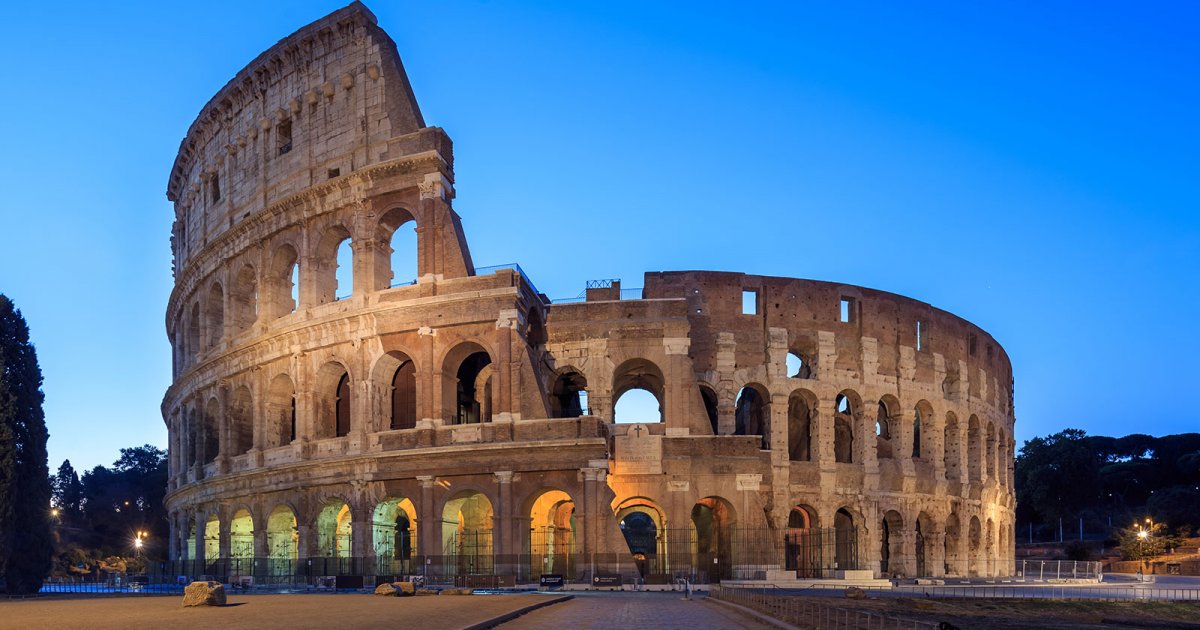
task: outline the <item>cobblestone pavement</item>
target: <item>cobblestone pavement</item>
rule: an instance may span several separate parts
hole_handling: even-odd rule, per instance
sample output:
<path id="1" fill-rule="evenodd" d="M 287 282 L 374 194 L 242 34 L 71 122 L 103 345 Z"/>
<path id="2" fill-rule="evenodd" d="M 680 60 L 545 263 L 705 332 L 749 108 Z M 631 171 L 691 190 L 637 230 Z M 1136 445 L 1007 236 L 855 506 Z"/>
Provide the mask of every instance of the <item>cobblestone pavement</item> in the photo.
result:
<path id="1" fill-rule="evenodd" d="M 575 599 L 546 607 L 522 616 L 501 626 L 501 630 L 611 630 L 618 627 L 622 630 L 643 628 L 659 630 L 701 630 L 744 629 L 759 630 L 773 627 L 716 603 L 708 602 L 700 595 L 690 601 L 682 599 L 679 593 L 575 593 Z"/>

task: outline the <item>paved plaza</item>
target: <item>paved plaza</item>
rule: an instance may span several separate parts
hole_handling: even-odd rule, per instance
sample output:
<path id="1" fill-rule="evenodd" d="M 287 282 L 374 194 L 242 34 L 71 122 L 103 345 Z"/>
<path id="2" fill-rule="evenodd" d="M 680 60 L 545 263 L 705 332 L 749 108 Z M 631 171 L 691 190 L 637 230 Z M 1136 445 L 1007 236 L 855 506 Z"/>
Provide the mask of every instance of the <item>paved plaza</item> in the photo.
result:
<path id="1" fill-rule="evenodd" d="M 683 599 L 679 593 L 577 593 L 575 599 L 539 609 L 500 626 L 501 630 L 583 630 L 620 628 L 625 629 L 643 628 L 661 630 L 685 630 L 758 629 L 775 628 L 754 618 L 715 602 L 707 601 L 701 594 L 690 600 Z"/>

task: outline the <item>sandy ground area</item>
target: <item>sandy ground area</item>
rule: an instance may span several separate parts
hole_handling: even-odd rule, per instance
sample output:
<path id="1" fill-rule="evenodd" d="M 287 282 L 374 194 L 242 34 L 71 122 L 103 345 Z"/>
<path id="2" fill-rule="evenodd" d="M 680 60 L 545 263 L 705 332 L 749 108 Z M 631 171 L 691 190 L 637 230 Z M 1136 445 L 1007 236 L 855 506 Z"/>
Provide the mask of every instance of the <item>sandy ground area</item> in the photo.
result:
<path id="1" fill-rule="evenodd" d="M 208 628 L 226 630 L 242 628 L 292 630 L 307 628 L 380 628 L 405 626 L 428 630 L 460 628 L 547 600 L 545 595 L 503 595 L 431 596 L 396 598 L 354 594 L 288 594 L 284 595 L 232 595 L 225 607 L 182 608 L 182 596 L 119 596 L 51 597 L 23 600 L 0 600 L 0 628 L 9 629 L 115 630 Z"/>

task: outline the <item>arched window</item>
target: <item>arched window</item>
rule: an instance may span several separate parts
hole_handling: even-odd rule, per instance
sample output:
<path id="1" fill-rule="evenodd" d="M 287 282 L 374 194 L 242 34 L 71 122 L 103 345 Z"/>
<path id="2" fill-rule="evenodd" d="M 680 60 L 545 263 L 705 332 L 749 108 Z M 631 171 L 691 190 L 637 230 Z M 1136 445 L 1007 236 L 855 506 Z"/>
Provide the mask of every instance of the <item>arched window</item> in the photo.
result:
<path id="1" fill-rule="evenodd" d="M 633 423 L 662 422 L 665 418 L 664 404 L 665 382 L 660 369 L 650 361 L 643 359 L 631 359 L 621 364 L 614 373 L 613 385 L 614 407 L 614 423 Z"/>
<path id="2" fill-rule="evenodd" d="M 583 416 L 587 411 L 587 382 L 583 375 L 575 371 L 568 371 L 561 374 L 556 378 L 551 391 L 551 416 L 555 418 L 569 418 Z"/>
<path id="3" fill-rule="evenodd" d="M 351 233 L 342 225 L 334 225 L 324 231 L 316 248 L 316 257 L 311 284 L 315 290 L 316 304 L 324 304 L 350 296 L 353 292 L 353 251 L 351 245 Z"/>
<path id="4" fill-rule="evenodd" d="M 231 397 L 229 419 L 230 451 L 232 455 L 240 455 L 250 450 L 253 445 L 253 434 L 254 418 L 252 397 L 248 387 L 243 386 L 236 389 Z"/>
<path id="5" fill-rule="evenodd" d="M 284 316 L 295 312 L 299 303 L 299 286 L 300 266 L 296 249 L 291 244 L 283 244 L 276 249 L 268 266 L 269 272 L 264 279 L 265 294 L 264 303 L 269 317 L 275 318 Z"/>
<path id="6" fill-rule="evenodd" d="M 194 365 L 201 351 L 200 342 L 200 307 L 199 302 L 195 302 L 192 306 L 191 312 L 186 324 L 186 341 L 185 352 L 187 359 L 188 365 Z"/>
<path id="7" fill-rule="evenodd" d="M 876 455 L 877 459 L 891 459 L 893 456 L 893 448 L 891 431 L 892 425 L 892 420 L 888 405 L 884 400 L 881 400 L 878 405 L 875 428 L 876 440 Z"/>
<path id="8" fill-rule="evenodd" d="M 757 435 L 762 437 L 761 444 L 764 449 L 769 448 L 769 399 L 764 389 L 755 385 L 744 386 L 739 392 L 735 404 L 735 435 Z"/>
<path id="9" fill-rule="evenodd" d="M 417 226 L 411 214 L 405 208 L 392 208 L 381 217 L 377 234 L 380 242 L 387 244 L 385 251 L 389 252 L 388 256 L 379 256 L 377 260 L 376 275 L 377 279 L 375 289 L 378 290 L 414 284 L 419 276 L 418 261 L 418 237 Z"/>
<path id="10" fill-rule="evenodd" d="M 250 329 L 258 318 L 258 307 L 257 284 L 254 268 L 249 265 L 245 265 L 236 274 L 233 283 L 230 296 L 231 319 L 230 324 L 235 335 Z"/>
<path id="11" fill-rule="evenodd" d="M 922 435 L 921 434 L 921 411 L 919 407 L 914 410 L 913 434 L 912 457 L 915 458 L 920 458 L 922 453 L 921 444 Z"/>
<path id="12" fill-rule="evenodd" d="M 295 391 L 292 380 L 285 374 L 280 374 L 272 380 L 267 393 L 267 416 L 265 440 L 265 446 L 269 448 L 282 446 L 289 444 L 296 439 L 296 408 Z"/>
<path id="13" fill-rule="evenodd" d="M 492 378 L 493 369 L 490 357 L 487 353 L 480 351 L 467 356 L 457 370 L 457 424 L 471 424 L 491 421 L 492 411 Z"/>
<path id="14" fill-rule="evenodd" d="M 410 360 L 405 360 L 394 371 L 391 381 L 391 419 L 390 428 L 394 430 L 416 428 L 416 372 L 414 363 Z"/>
<path id="15" fill-rule="evenodd" d="M 710 387 L 704 384 L 698 386 L 706 414 L 714 436 L 719 434 L 718 401 L 716 392 Z"/>
<path id="16" fill-rule="evenodd" d="M 810 406 L 804 395 L 799 392 L 793 392 L 789 398 L 788 429 L 788 440 L 789 460 L 794 461 L 811 461 L 811 449 L 812 433 Z"/>
<path id="17" fill-rule="evenodd" d="M 852 402 L 846 394 L 839 394 L 835 401 L 834 434 L 834 445 L 835 463 L 853 463 L 853 444 L 854 438 L 853 423 L 856 411 Z"/>
<path id="18" fill-rule="evenodd" d="M 216 398 L 211 398 L 205 408 L 203 431 L 203 460 L 205 464 L 215 462 L 220 452 L 220 404 Z"/>
<path id="19" fill-rule="evenodd" d="M 206 347 L 212 348 L 218 345 L 223 337 L 224 331 L 224 294 L 220 283 L 214 283 L 209 290 L 206 306 L 206 320 L 205 324 L 207 336 Z"/>
<path id="20" fill-rule="evenodd" d="M 970 482 L 978 482 L 982 480 L 982 472 L 981 468 L 983 453 L 982 435 L 979 420 L 975 415 L 971 415 L 968 421 L 968 441 L 967 446 L 968 468 L 968 477 Z"/>
<path id="21" fill-rule="evenodd" d="M 350 239 L 346 238 L 338 244 L 335 257 L 336 263 L 335 279 L 334 300 L 341 300 L 351 297 L 353 290 L 353 253 Z"/>
<path id="22" fill-rule="evenodd" d="M 349 434 L 350 430 L 350 406 L 351 402 L 349 378 L 348 373 L 342 375 L 338 382 L 336 391 L 335 414 L 336 437 L 343 437 Z"/>

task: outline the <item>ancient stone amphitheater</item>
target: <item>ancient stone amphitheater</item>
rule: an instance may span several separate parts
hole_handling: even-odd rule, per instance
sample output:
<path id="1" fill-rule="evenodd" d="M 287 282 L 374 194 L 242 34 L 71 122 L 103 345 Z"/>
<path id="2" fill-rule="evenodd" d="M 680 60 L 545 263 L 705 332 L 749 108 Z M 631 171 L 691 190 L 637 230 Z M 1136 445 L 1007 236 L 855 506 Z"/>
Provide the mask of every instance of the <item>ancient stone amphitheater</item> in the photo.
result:
<path id="1" fill-rule="evenodd" d="M 1005 351 L 989 334 L 961 318 L 905 296 L 831 282 L 700 271 L 646 273 L 640 290 L 610 280 L 587 282 L 585 297 L 552 302 L 516 266 L 476 267 L 456 211 L 452 143 L 444 129 L 426 126 L 394 44 L 367 9 L 356 2 L 293 33 L 253 60 L 206 104 L 184 138 L 169 177 L 176 282 L 165 314 L 175 376 L 161 406 L 170 434 L 170 556 L 190 573 L 264 582 L 332 580 L 343 586 L 398 575 L 495 584 L 527 583 L 552 574 L 573 582 L 761 579 L 1009 574 L 1014 538 L 1012 372 Z M 625 397 L 653 397 L 650 413 L 621 411 Z"/>

